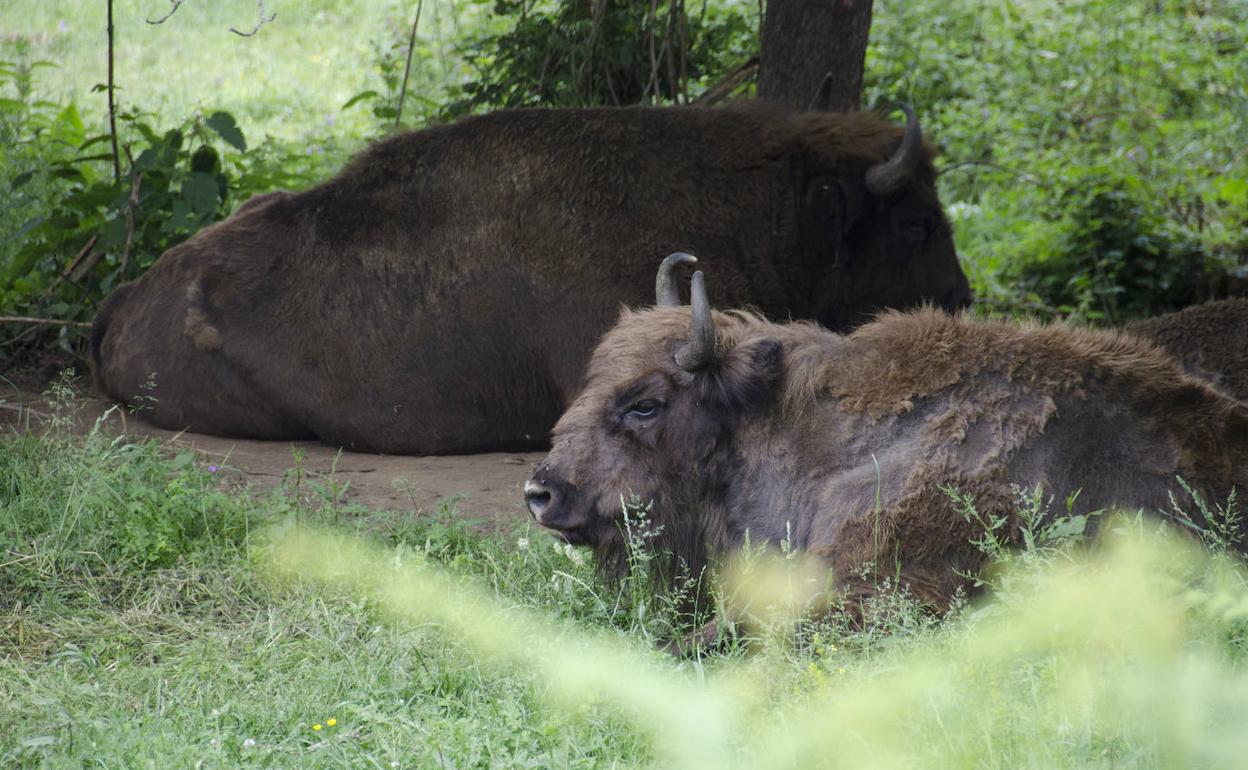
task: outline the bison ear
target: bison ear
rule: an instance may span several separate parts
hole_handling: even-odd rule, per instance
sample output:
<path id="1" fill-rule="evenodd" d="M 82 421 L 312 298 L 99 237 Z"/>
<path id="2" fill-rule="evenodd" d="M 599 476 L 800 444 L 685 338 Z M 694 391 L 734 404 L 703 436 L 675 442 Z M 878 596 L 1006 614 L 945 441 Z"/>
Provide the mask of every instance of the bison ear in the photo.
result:
<path id="1" fill-rule="evenodd" d="M 703 399 L 733 413 L 747 413 L 763 409 L 775 400 L 775 392 L 783 370 L 783 344 L 777 340 L 766 339 L 737 346 L 720 357 L 713 368 L 700 378 Z"/>
<path id="2" fill-rule="evenodd" d="M 821 174 L 811 178 L 808 182 L 803 195 L 800 226 L 804 256 L 808 265 L 822 265 L 826 260 L 834 266 L 841 262 L 840 247 L 846 233 L 846 221 L 848 213 L 847 197 L 844 188 L 839 179 L 831 175 Z"/>

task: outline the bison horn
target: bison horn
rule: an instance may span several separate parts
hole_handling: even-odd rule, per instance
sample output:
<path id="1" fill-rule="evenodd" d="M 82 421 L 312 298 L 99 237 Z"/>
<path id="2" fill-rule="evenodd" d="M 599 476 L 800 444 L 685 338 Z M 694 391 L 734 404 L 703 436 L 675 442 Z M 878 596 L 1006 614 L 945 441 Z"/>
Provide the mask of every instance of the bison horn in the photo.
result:
<path id="1" fill-rule="evenodd" d="M 696 271 L 693 275 L 691 285 L 691 331 L 689 344 L 676 354 L 676 362 L 684 371 L 695 372 L 705 368 L 713 361 L 716 335 L 709 301 L 707 295 L 702 271 Z"/>
<path id="2" fill-rule="evenodd" d="M 689 264 L 697 262 L 697 258 L 692 255 L 682 252 L 675 252 L 664 258 L 659 267 L 656 278 L 656 306 L 669 307 L 680 306 L 681 302 L 677 288 L 673 278 L 673 270 L 677 264 Z"/>
<path id="3" fill-rule="evenodd" d="M 905 185 L 914 173 L 922 155 L 922 135 L 916 115 L 909 105 L 903 103 L 898 106 L 906 114 L 906 128 L 899 147 L 889 160 L 872 166 L 866 173 L 865 181 L 868 191 L 874 196 L 885 196 L 895 192 Z"/>
<path id="4" fill-rule="evenodd" d="M 811 99 L 807 107 L 807 112 L 825 112 L 829 110 L 831 94 L 833 83 L 833 72 L 828 72 L 825 76 L 816 92 Z"/>

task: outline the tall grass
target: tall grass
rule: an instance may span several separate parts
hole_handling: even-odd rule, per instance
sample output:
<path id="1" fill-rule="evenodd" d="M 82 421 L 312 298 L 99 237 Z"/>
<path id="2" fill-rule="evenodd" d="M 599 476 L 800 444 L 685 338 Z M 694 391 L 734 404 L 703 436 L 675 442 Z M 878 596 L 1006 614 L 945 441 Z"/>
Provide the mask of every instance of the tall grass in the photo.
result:
<path id="1" fill-rule="evenodd" d="M 109 766 L 496 767 L 1233 767 L 1246 752 L 1248 578 L 1234 559 L 1198 549 L 1188 540 L 1156 535 L 1147 519 L 1103 521 L 1104 542 L 1096 548 L 1046 546 L 1003 555 L 990 579 L 995 595 L 943 619 L 924 614 L 898 590 L 883 590 L 864 628 L 834 617 L 794 624 L 790 608 L 804 604 L 760 586 L 798 587 L 808 580 L 797 558 L 758 558 L 744 573 L 747 586 L 720 585 L 721 595 L 750 595 L 755 621 L 719 651 L 674 658 L 657 649 L 676 624 L 670 604 L 642 590 L 643 581 L 603 586 L 582 554 L 524 527 L 509 535 L 475 533 L 446 509 L 428 514 L 372 513 L 344 507 L 326 479 L 323 497 L 304 479 L 270 495 L 247 494 L 227 468 L 211 471 L 196 456 L 106 438 L 36 440 L 11 435 L 0 438 L 0 765 L 24 767 L 95 763 Z"/>

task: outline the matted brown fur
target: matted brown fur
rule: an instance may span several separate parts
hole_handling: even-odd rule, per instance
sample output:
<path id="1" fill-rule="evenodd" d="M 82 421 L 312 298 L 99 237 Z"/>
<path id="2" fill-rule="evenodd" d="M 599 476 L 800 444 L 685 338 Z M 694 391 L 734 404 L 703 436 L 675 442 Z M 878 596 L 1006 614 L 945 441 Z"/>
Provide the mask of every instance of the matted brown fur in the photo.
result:
<path id="1" fill-rule="evenodd" d="M 870 591 L 875 578 L 897 576 L 925 600 L 943 607 L 984 559 L 971 541 L 984 533 L 959 512 L 945 489 L 972 495 L 982 515 L 1013 516 L 1019 490 L 1041 489 L 1061 501 L 1076 492 L 1074 514 L 1113 506 L 1168 513 L 1173 499 L 1199 521 L 1199 508 L 1176 480 L 1179 475 L 1209 504 L 1225 501 L 1232 490 L 1248 488 L 1248 406 L 1183 371 L 1171 355 L 1130 334 L 966 319 L 928 310 L 888 314 L 845 337 L 802 323 L 775 324 L 743 312 L 716 313 L 717 355 L 714 367 L 692 375 L 677 368 L 672 354 L 689 340 L 688 308 L 626 311 L 593 354 L 585 389 L 555 427 L 552 452 L 531 478 L 552 494 L 540 522 L 596 549 L 608 572 L 622 563 L 618 499 L 631 493 L 652 501 L 659 548 L 673 554 L 669 577 L 683 566 L 697 573 L 712 557 L 739 546 L 747 530 L 754 542 L 786 540 L 825 559 L 850 597 Z M 662 404 L 654 417 L 639 418 L 635 405 Z"/>
<path id="2" fill-rule="evenodd" d="M 638 306 L 653 301 L 653 265 L 669 251 L 690 251 L 717 276 L 714 299 L 732 306 L 753 306 L 771 318 L 807 318 L 837 329 L 851 328 L 882 308 L 913 306 L 925 301 L 956 309 L 971 297 L 936 196 L 930 148 L 906 187 L 883 199 L 867 194 L 865 172 L 897 149 L 903 130 L 869 115 L 797 114 L 769 108 L 685 109 L 508 110 L 392 137 L 367 148 L 334 178 L 303 193 L 270 192 L 164 254 L 142 278 L 119 288 L 102 304 L 93 327 L 93 355 L 99 388 L 119 401 L 142 404 L 141 415 L 159 425 L 225 435 L 280 439 L 314 437 L 354 449 L 406 453 L 455 452 L 542 447 L 555 420 L 576 392 L 593 344 L 614 320 L 619 301 Z"/>
<path id="3" fill-rule="evenodd" d="M 1248 298 L 1237 298 L 1210 302 L 1126 325 L 1124 331 L 1151 341 L 1177 357 L 1189 372 L 1206 380 L 1241 400 L 1248 400 Z"/>

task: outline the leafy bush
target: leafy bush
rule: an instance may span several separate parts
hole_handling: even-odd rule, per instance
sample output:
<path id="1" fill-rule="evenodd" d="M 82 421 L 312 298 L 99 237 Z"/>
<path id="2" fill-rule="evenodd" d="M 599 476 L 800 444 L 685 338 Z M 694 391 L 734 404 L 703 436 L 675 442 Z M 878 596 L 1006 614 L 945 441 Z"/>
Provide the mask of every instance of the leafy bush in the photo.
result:
<path id="1" fill-rule="evenodd" d="M 215 473 L 189 449 L 170 457 L 156 442 L 132 443 L 121 438 L 112 439 L 96 429 L 84 440 L 28 435 L 0 436 L 0 552 L 6 554 L 6 567 L 0 571 L 0 605 L 31 604 L 49 586 L 67 586 L 83 580 L 124 583 L 125 576 L 173 566 L 211 554 L 241 551 L 250 527 L 249 506 L 220 490 Z M 54 423 L 73 411 L 62 393 L 52 405 Z"/>
<path id="2" fill-rule="evenodd" d="M 445 112 L 451 116 L 478 109 L 541 106 L 563 107 L 687 101 L 749 57 L 754 50 L 758 6 L 748 3 L 703 3 L 699 12 L 690 14 L 684 2 L 673 0 L 653 4 L 596 2 L 588 0 L 495 0 L 494 13 L 508 24 L 507 31 L 471 37 L 462 50 L 473 77 L 463 88 L 463 96 L 447 105 Z"/>
<path id="3" fill-rule="evenodd" d="M 918 106 L 930 136 L 946 150 L 941 196 L 953 210 L 959 246 L 980 297 L 990 308 L 1115 322 L 1167 310 L 1231 290 L 1248 257 L 1248 156 L 1241 150 L 1248 131 L 1248 11 L 1243 4 L 1221 1 L 1116 3 L 1088 0 L 1060 5 L 952 5 L 926 0 L 905 4 L 882 0 L 877 4 L 866 76 L 867 101 L 903 97 Z"/>
<path id="4" fill-rule="evenodd" d="M 305 184 L 304 164 L 271 147 L 249 148 L 243 132 L 230 112 L 212 111 L 196 114 L 167 129 L 157 128 L 156 116 L 137 110 L 121 110 L 117 118 L 122 155 L 120 176 L 113 175 L 109 133 L 90 135 L 75 103 L 62 106 L 32 98 L 32 72 L 36 63 L 0 62 L 0 90 L 9 87 L 16 98 L 0 99 L 0 134 L 21 149 L 6 167 L 0 163 L 0 185 L 12 205 L 9 216 L 24 217 L 0 243 L 0 313 L 16 313 L 85 323 L 93 314 L 95 304 L 118 284 L 139 277 L 161 253 L 224 216 L 254 194 L 279 187 Z M 80 335 L 62 326 L 59 336 L 63 348 L 72 349 Z M 21 355 L 21 347 L 0 348 L 0 361 Z"/>

